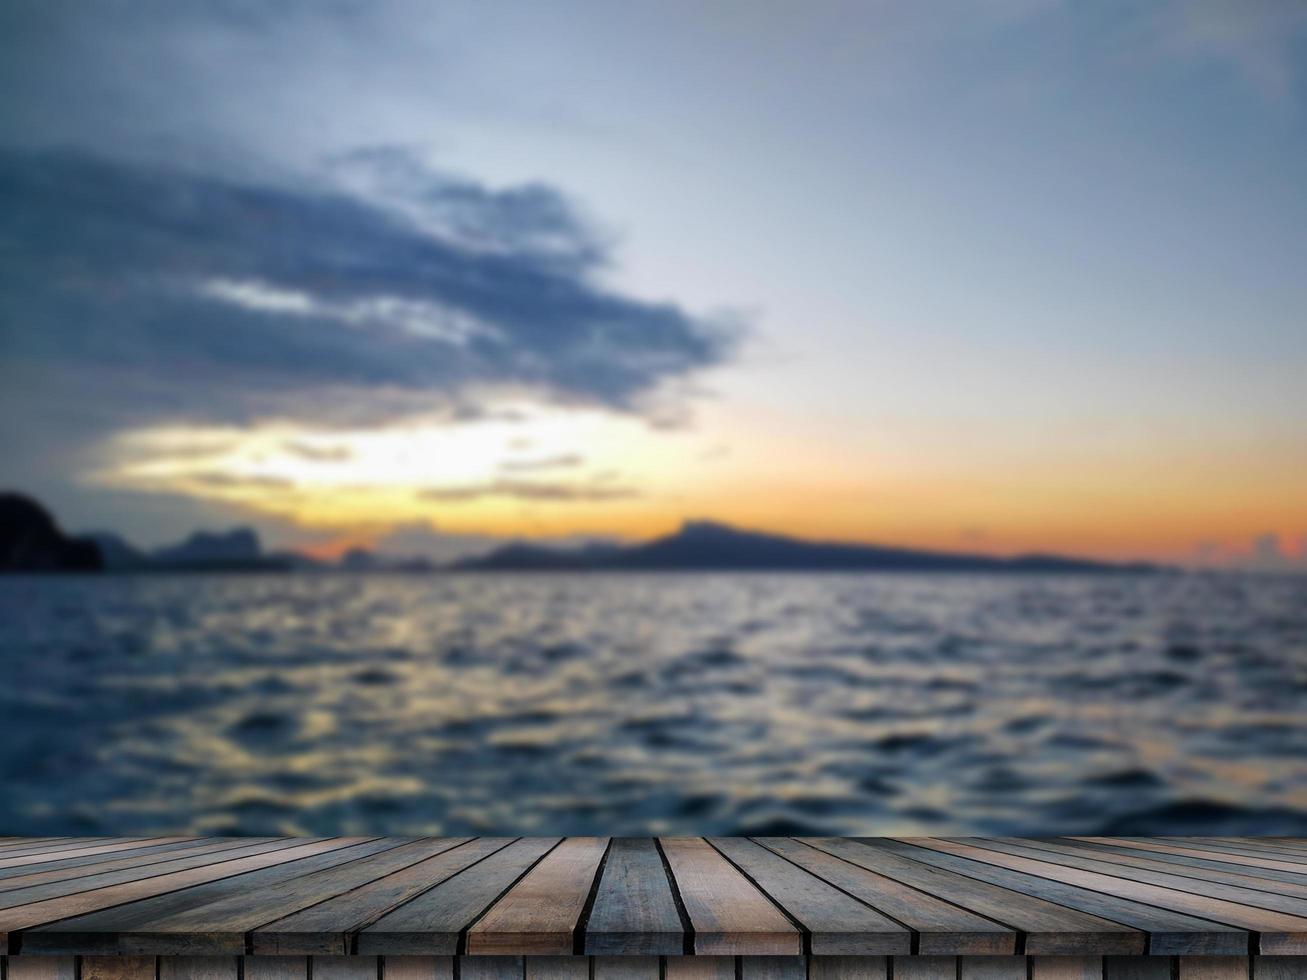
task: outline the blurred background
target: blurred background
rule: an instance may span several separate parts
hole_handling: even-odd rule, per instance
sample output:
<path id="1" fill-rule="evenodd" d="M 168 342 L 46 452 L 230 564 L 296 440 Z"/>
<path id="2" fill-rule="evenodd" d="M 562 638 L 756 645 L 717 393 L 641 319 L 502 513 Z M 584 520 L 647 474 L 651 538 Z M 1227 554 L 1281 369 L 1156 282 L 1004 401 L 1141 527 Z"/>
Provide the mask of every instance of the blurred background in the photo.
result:
<path id="1" fill-rule="evenodd" d="M 0 833 L 1114 833 L 1307 834 L 1307 183 L 1307 7 L 1277 0 L 601 4 L 14 0 L 0 9 L 0 605 Z"/>

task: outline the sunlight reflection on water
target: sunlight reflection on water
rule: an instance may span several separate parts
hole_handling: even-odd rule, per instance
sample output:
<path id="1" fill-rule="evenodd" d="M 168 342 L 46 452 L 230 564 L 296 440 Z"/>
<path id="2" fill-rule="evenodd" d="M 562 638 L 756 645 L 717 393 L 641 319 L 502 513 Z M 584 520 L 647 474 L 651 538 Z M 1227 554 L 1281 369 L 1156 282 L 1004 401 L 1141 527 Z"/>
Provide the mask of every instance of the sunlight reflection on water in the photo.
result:
<path id="1" fill-rule="evenodd" d="M 1052 577 L 750 574 L 744 575 L 227 576 L 0 579 L 0 833 L 767 833 L 1307 833 L 1307 580 L 1240 577 Z"/>

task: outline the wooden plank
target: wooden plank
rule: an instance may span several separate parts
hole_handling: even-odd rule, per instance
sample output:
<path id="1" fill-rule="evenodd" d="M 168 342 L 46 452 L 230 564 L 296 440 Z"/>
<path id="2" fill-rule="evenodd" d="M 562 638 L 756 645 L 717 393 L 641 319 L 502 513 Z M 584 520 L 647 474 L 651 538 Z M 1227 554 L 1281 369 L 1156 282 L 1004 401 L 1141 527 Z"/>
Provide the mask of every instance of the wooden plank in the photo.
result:
<path id="1" fill-rule="evenodd" d="M 7 957 L 7 980 L 77 980 L 77 963 L 73 956 L 52 956 L 25 955 Z"/>
<path id="2" fill-rule="evenodd" d="M 903 849 L 915 853 L 911 858 L 891 850 L 891 845 L 877 838 L 873 844 L 842 838 L 813 838 L 808 843 L 848 861 L 963 907 L 1025 933 L 1025 953 L 1071 955 L 1089 951 L 1119 954 L 1144 953 L 1147 937 L 1143 932 L 1110 920 L 947 869 L 919 859 L 930 855 L 910 848 Z"/>
<path id="3" fill-rule="evenodd" d="M 804 952 L 801 935 L 784 915 L 732 865 L 701 838 L 663 838 L 661 843 L 684 907 L 694 930 L 693 944 L 695 954 L 795 955 Z"/>
<path id="4" fill-rule="evenodd" d="M 1140 869 L 1101 860 L 1091 855 L 1048 851 L 1005 840 L 949 839 L 984 849 L 1046 861 L 1064 867 L 1076 868 L 1199 894 L 1230 900 L 1247 905 L 1307 916 L 1307 899 L 1267 889 L 1252 888 L 1214 878 L 1204 880 L 1172 873 L 1168 870 Z"/>
<path id="5" fill-rule="evenodd" d="M 1307 977 L 1307 957 L 1283 956 L 1254 956 L 1252 960 L 1252 980 L 1302 980 Z"/>
<path id="6" fill-rule="evenodd" d="M 80 959 L 80 980 L 155 980 L 157 967 L 156 958 L 152 956 L 87 956 Z"/>
<path id="7" fill-rule="evenodd" d="M 236 956 L 168 956 L 159 958 L 158 965 L 158 980 L 238 980 L 240 964 L 240 958 Z"/>
<path id="8" fill-rule="evenodd" d="M 889 957 L 819 956 L 812 956 L 809 960 L 809 971 L 808 980 L 887 980 Z"/>
<path id="9" fill-rule="evenodd" d="M 663 980 L 652 949 L 667 949 L 672 974 L 731 972 L 728 980 L 807 980 L 807 972 L 881 976 L 897 964 L 848 941 L 890 934 L 915 940 L 910 958 L 901 951 L 897 980 L 952 968 L 954 980 L 1007 980 L 1020 936 L 1032 976 L 1085 969 L 1109 980 L 1161 980 L 1174 964 L 1179 976 L 1243 967 L 1242 980 L 1282 980 L 1307 966 L 1307 870 L 1307 848 L 1302 841 L 1210 838 L 1124 839 L 911 838 L 886 840 L 668 839 L 665 857 L 651 839 L 619 841 L 603 856 L 603 839 L 405 841 L 359 838 L 322 841 L 167 838 L 67 838 L 0 842 L 0 857 L 15 863 L 0 871 L 0 948 L 24 951 L 4 964 L 2 980 L 22 980 L 23 963 L 68 964 L 68 956 L 38 957 L 41 953 L 83 953 L 90 980 L 116 980 L 153 962 L 160 980 L 233 980 L 240 953 L 278 951 L 283 933 L 315 955 L 350 951 L 394 958 L 393 980 L 449 980 L 464 968 L 506 980 L 590 980 L 588 973 L 610 973 L 613 980 Z M 268 972 L 267 980 L 308 980 L 313 967 L 302 957 L 255 957 L 245 969 Z M 992 957 L 931 947 L 937 937 L 955 942 L 965 924 L 979 941 L 1004 943 Z M 321 965 L 368 975 L 354 980 L 385 980 L 386 961 L 350 958 Z M 592 936 L 609 950 L 638 948 L 643 955 L 580 959 Z M 1146 937 L 1153 957 L 1099 959 L 1098 953 L 1142 953 Z M 1254 939 L 1266 956 L 1251 961 L 1245 954 Z M 810 951 L 843 953 L 802 960 L 805 940 Z M 688 925 L 697 956 L 684 958 Z M 196 958 L 211 949 L 227 954 L 215 961 Z M 176 948 L 150 947 L 159 934 Z M 184 955 L 156 963 L 155 951 Z M 253 853 L 276 842 L 284 850 Z"/>
<path id="10" fill-rule="evenodd" d="M 616 955 L 600 955 L 591 958 L 593 966 L 593 980 L 660 980 L 660 958 L 655 956 Z"/>
<path id="11" fill-rule="evenodd" d="M 612 841 L 594 903 L 584 931 L 584 952 L 591 954 L 651 955 L 683 953 L 684 930 L 667 875 L 654 841 L 648 838 L 617 838 Z"/>
<path id="12" fill-rule="evenodd" d="M 36 838 L 24 839 L 0 849 L 0 859 L 22 854 L 55 850 L 81 844 L 89 846 L 105 842 L 107 838 L 91 837 L 80 838 Z"/>
<path id="13" fill-rule="evenodd" d="M 379 980 L 379 962 L 376 956 L 315 956 L 310 959 L 312 980 Z"/>
<path id="14" fill-rule="evenodd" d="M 450 955 L 457 952 L 462 931 L 560 841 L 556 838 L 523 838 L 489 856 L 466 871 L 415 897 L 359 932 L 356 939 L 358 951 L 394 954 L 408 953 Z"/>
<path id="15" fill-rule="evenodd" d="M 878 955 L 911 952 L 911 934 L 908 929 L 776 853 L 751 840 L 736 838 L 710 838 L 709 843 L 737 867 L 766 895 L 807 931 L 810 953 L 818 955 Z"/>
<path id="16" fill-rule="evenodd" d="M 196 838 L 177 835 L 166 837 L 97 837 L 36 839 L 28 840 L 0 852 L 0 861 L 7 862 L 11 859 L 35 857 L 39 855 L 71 855 L 80 852 L 99 853 L 104 849 L 115 851 L 127 849 L 158 841 L 176 841 Z"/>
<path id="17" fill-rule="evenodd" d="M 60 876 L 71 877 L 81 873 L 94 873 L 83 869 L 94 867 L 96 871 L 111 870 L 115 868 L 166 860 L 207 849 L 212 851 L 241 846 L 249 838 L 199 838 L 163 844 L 150 842 L 140 847 L 116 852 L 71 857 L 22 866 L 0 869 L 0 889 L 5 890 L 42 880 L 57 880 Z"/>
<path id="18" fill-rule="evenodd" d="M 588 899 L 608 843 L 608 838 L 573 837 L 566 839 L 550 852 L 492 906 L 468 932 L 466 949 L 469 954 L 502 954 L 525 953 L 544 955 L 564 955 L 572 953 L 576 926 Z"/>
<path id="19" fill-rule="evenodd" d="M 177 890 L 193 885 L 233 876 L 366 841 L 366 838 L 334 838 L 183 871 L 153 877 L 0 911 L 0 933 L 7 933 L 85 914 L 112 906 Z"/>
<path id="20" fill-rule="evenodd" d="M 1260 933 L 1260 951 L 1264 953 L 1293 954 L 1307 952 L 1307 918 L 1171 888 L 980 848 L 958 844 L 941 839 L 919 838 L 919 846 L 1059 881 L 1111 895 L 1154 904 L 1164 909 L 1206 917 L 1213 921 Z"/>
<path id="21" fill-rule="evenodd" d="M 59 880 L 23 886 L 0 892 L 0 910 L 12 908 L 69 895 L 77 894 L 199 867 L 216 867 L 223 862 L 281 850 L 296 846 L 298 842 L 292 838 L 254 838 L 244 845 L 233 849 L 172 859 L 156 864 L 131 864 L 124 868 L 107 871 L 90 869 L 93 873 Z"/>
<path id="22" fill-rule="evenodd" d="M 285 863 L 169 892 L 58 922 L 24 933 L 24 947 L 38 952 L 118 953 L 132 951 L 122 948 L 121 937 L 159 918 L 232 895 L 247 893 L 290 878 L 349 863 L 397 846 L 396 839 L 378 838 L 360 843 L 349 843 L 349 839 L 337 839 L 338 846 L 322 851 L 301 855 Z"/>
<path id="23" fill-rule="evenodd" d="M 1147 893 L 1153 905 L 1133 894 L 1123 897 L 1113 885 L 1120 881 L 1120 892 L 1133 891 L 1126 880 L 1103 876 L 1082 878 L 1086 873 L 1051 865 L 1041 868 L 1026 866 L 1013 867 L 1006 862 L 1018 865 L 1025 859 L 977 849 L 974 857 L 959 845 L 940 840 L 919 839 L 912 854 L 914 858 L 1082 910 L 1107 917 L 1149 933 L 1149 952 L 1160 956 L 1180 953 L 1223 954 L 1248 951 L 1249 934 L 1240 928 L 1176 911 L 1157 901 L 1158 895 Z M 905 842 L 886 842 L 885 847 L 913 849 Z M 1183 905 L 1182 893 L 1157 890 L 1177 897 Z"/>
<path id="24" fill-rule="evenodd" d="M 1272 858 L 1254 857 L 1202 849 L 1162 843 L 1153 840 L 1130 838 L 1073 837 L 1072 840 L 1081 840 L 1096 843 L 1105 843 L 1140 850 L 1145 850 L 1211 859 L 1218 859 L 1224 863 L 1282 871 L 1287 870 L 1299 873 L 1307 873 L 1307 858 L 1302 862 L 1287 862 Z"/>
<path id="25" fill-rule="evenodd" d="M 1248 980 L 1250 966 L 1248 957 L 1213 957 L 1183 956 L 1178 959 L 1177 980 Z"/>
<path id="26" fill-rule="evenodd" d="M 1299 861 L 1307 857 L 1307 852 L 1299 845 L 1270 838 L 1224 838 L 1203 836 L 1187 838 L 1160 838 L 1165 842 L 1193 842 L 1235 848 L 1239 852 L 1286 854 Z"/>
<path id="27" fill-rule="evenodd" d="M 385 980 L 453 980 L 453 957 L 421 956 L 387 956 L 382 958 L 382 975 Z M 244 980 L 251 980 L 248 976 Z"/>
<path id="28" fill-rule="evenodd" d="M 1209 851 L 1219 855 L 1224 854 L 1267 859 L 1273 861 L 1280 860 L 1288 864 L 1307 864 L 1307 855 L 1291 847 L 1272 847 L 1260 846 L 1241 840 L 1225 842 L 1204 838 L 1182 837 L 1146 838 L 1155 842 L 1198 850 Z"/>
<path id="29" fill-rule="evenodd" d="M 740 958 L 741 980 L 807 980 L 807 959 L 803 956 L 745 956 Z"/>
<path id="30" fill-rule="evenodd" d="M 1134 856 L 1184 868 L 1199 868 L 1236 873 L 1250 877 L 1294 884 L 1300 884 L 1307 880 L 1307 876 L 1293 872 L 1228 864 L 1216 860 L 1152 851 L 1147 851 L 1109 844 L 1101 844 L 1088 841 L 1062 838 L 1059 843 L 1100 854 L 1118 856 Z M 1175 873 L 1186 873 L 1182 870 Z"/>
<path id="31" fill-rule="evenodd" d="M 802 841 L 788 838 L 759 838 L 757 842 L 919 933 L 918 953 L 925 955 L 953 955 L 966 953 L 991 955 L 1015 953 L 1017 936 L 1013 929 L 974 914 L 926 893 L 817 849 Z"/>
<path id="32" fill-rule="evenodd" d="M 93 839 L 65 847 L 43 848 L 31 852 L 15 853 L 0 857 L 0 868 L 8 868 L 38 864 L 67 857 L 83 857 L 126 850 L 139 846 L 141 838 L 127 839 Z M 174 837 L 170 838 L 156 838 L 155 841 L 174 842 L 194 839 L 185 837 Z"/>
<path id="33" fill-rule="evenodd" d="M 1037 956 L 1031 958 L 1030 980 L 1102 980 L 1103 976 L 1102 958 L 1094 956 L 1086 957 L 1053 957 Z"/>
<path id="34" fill-rule="evenodd" d="M 451 849 L 469 838 L 425 838 L 404 842 L 387 850 L 370 855 L 368 859 L 326 869 L 264 886 L 255 892 L 244 892 L 158 918 L 119 937 L 125 948 L 145 949 L 166 954 L 175 951 L 244 952 L 246 933 L 268 922 L 328 900 Z M 271 952 L 297 952 L 293 949 L 276 948 Z"/>
<path id="35" fill-rule="evenodd" d="M 524 956 L 524 980 L 590 980 L 590 964 L 587 957 L 576 955 L 563 956 Z"/>
<path id="36" fill-rule="evenodd" d="M 892 975 L 895 980 L 956 980 L 958 969 L 957 957 L 947 956 L 893 956 L 892 961 Z"/>
<path id="37" fill-rule="evenodd" d="M 664 961 L 664 980 L 735 980 L 736 966 L 736 958 L 732 956 L 706 955 L 666 957 Z"/>
<path id="38" fill-rule="evenodd" d="M 1300 882 L 1280 882 L 1243 873 L 1229 865 L 1227 870 L 1214 870 L 1170 864 L 1155 859 L 1163 855 L 1150 856 L 1144 852 L 1130 852 L 1122 854 L 1090 850 L 1082 846 L 1012 838 L 991 839 L 949 838 L 961 842 L 972 842 L 980 846 L 999 844 L 1021 846 L 1031 857 L 1037 852 L 1044 852 L 1049 860 L 1057 861 L 1059 855 L 1094 860 L 1120 866 L 1124 869 L 1135 869 L 1147 877 L 1147 872 L 1157 872 L 1195 879 L 1198 886 L 1207 881 L 1236 885 L 1274 893 L 1307 898 L 1307 876 Z M 1130 871 L 1123 870 L 1114 873 L 1130 875 Z"/>
<path id="39" fill-rule="evenodd" d="M 309 963 L 309 958 L 304 956 L 244 956 L 242 961 L 244 980 L 307 980 Z"/>
<path id="40" fill-rule="evenodd" d="M 1028 966 L 1026 956 L 959 956 L 958 980 L 1027 980 Z"/>
<path id="41" fill-rule="evenodd" d="M 1140 957 L 1104 957 L 1104 980 L 1173 980 L 1172 971 L 1174 961 L 1172 957 L 1150 956 Z"/>
<path id="42" fill-rule="evenodd" d="M 480 838 L 456 846 L 345 893 L 259 927 L 249 937 L 254 954 L 285 953 L 345 954 L 349 952 L 352 934 L 369 925 L 400 905 L 513 842 L 514 838 Z"/>
<path id="43" fill-rule="evenodd" d="M 459 956 L 458 967 L 460 980 L 523 980 L 524 970 L 523 956 Z"/>

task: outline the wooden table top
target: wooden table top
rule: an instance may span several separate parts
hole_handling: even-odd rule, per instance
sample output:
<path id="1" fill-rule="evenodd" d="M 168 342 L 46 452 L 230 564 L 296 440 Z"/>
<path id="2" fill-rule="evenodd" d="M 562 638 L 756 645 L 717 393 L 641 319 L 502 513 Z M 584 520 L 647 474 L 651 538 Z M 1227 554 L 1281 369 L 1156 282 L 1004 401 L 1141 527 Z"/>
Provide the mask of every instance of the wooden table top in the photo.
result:
<path id="1" fill-rule="evenodd" d="M 1192 955 L 1307 954 L 1307 839 L 1163 838 L 465 838 L 0 838 L 0 953 L 119 955 L 293 954 L 543 955 Z"/>

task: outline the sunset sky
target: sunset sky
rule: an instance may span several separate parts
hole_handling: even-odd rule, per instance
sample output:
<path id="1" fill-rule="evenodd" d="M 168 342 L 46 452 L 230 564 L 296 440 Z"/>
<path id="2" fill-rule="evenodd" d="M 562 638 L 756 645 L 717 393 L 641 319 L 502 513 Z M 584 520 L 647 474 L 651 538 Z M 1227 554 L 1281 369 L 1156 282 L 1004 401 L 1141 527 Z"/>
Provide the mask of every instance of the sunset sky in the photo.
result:
<path id="1" fill-rule="evenodd" d="M 270 544 L 334 553 L 357 543 L 445 557 L 503 538 L 648 537 L 695 516 L 807 536 L 1005 553 L 1034 550 L 1200 562 L 1307 563 L 1307 5 L 1289 0 L 939 0 L 935 2 L 500 3 L 9 0 L 0 12 L 0 482 L 40 497 L 70 529 L 111 528 L 146 546 L 175 539 L 195 528 L 253 524 Z"/>

